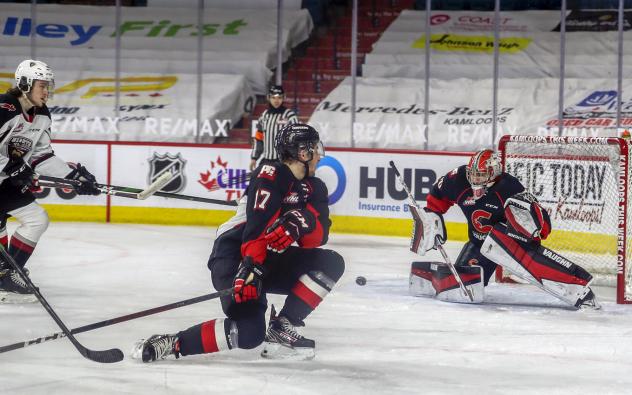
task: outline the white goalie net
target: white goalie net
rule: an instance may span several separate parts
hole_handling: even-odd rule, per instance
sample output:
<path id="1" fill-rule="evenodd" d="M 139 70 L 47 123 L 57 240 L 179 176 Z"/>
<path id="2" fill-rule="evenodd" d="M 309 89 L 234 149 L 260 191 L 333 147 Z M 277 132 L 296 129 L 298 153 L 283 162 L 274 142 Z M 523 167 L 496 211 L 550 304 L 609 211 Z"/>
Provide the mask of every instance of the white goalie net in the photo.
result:
<path id="1" fill-rule="evenodd" d="M 617 287 L 617 303 L 632 303 L 631 257 L 630 238 L 632 226 L 631 214 L 628 205 L 631 200 L 629 184 L 631 180 L 630 159 L 627 141 L 615 138 L 545 137 L 541 136 L 504 136 L 499 144 L 505 171 L 517 177 L 529 192 L 535 195 L 550 216 L 552 224 L 552 233 L 542 244 L 559 253 L 589 271 L 594 277 L 593 284 Z"/>

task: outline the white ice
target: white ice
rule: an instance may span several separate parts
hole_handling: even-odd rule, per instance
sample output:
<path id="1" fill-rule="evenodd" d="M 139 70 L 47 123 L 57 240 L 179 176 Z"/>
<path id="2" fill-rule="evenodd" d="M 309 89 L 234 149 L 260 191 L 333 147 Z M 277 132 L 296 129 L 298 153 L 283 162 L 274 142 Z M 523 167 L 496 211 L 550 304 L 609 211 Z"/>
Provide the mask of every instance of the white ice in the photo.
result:
<path id="1" fill-rule="evenodd" d="M 632 393 L 632 306 L 615 305 L 611 290 L 599 294 L 604 307 L 601 311 L 572 311 L 532 286 L 492 284 L 488 288 L 486 305 L 451 304 L 408 295 L 408 274 L 413 254 L 408 251 L 408 239 L 333 234 L 328 247 L 341 252 L 348 268 L 336 288 L 307 320 L 303 333 L 317 341 L 316 360 L 299 362 L 263 360 L 257 350 L 241 350 L 143 364 L 128 358 L 133 341 L 157 333 L 172 333 L 223 315 L 217 299 L 81 334 L 76 337 L 90 349 L 121 348 L 127 355 L 123 362 L 106 365 L 84 359 L 65 338 L 0 354 L 0 393 L 5 394 L 340 394 L 521 394 Z M 214 228 L 108 224 L 53 223 L 42 239 L 29 265 L 31 276 L 58 314 L 72 328 L 212 292 L 206 263 L 215 233 Z M 27 305 L 0 305 L 0 345 L 10 344 L 60 331 L 39 303 Z M 448 242 L 449 254 L 455 259 L 461 245 Z M 354 283 L 358 274 L 367 277 L 367 284 L 362 288 Z M 277 306 L 283 302 L 280 297 L 270 298 Z"/>

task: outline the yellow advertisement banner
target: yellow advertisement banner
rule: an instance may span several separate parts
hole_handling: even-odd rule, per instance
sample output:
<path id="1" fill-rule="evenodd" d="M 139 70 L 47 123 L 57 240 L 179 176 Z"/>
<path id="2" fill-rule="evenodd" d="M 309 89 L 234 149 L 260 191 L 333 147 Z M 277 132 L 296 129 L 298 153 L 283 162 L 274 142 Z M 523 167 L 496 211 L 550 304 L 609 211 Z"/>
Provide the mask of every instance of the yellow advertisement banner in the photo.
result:
<path id="1" fill-rule="evenodd" d="M 438 34 L 432 34 L 430 40 L 430 47 L 435 50 L 440 51 L 458 51 L 481 52 L 493 53 L 494 39 L 492 36 L 480 36 L 460 35 L 444 33 Z M 516 53 L 525 50 L 531 42 L 532 38 L 514 37 L 499 38 L 499 51 L 502 53 Z M 425 34 L 412 43 L 412 48 L 425 48 L 425 41 L 426 39 Z"/>
<path id="2" fill-rule="evenodd" d="M 178 81 L 178 77 L 174 75 L 169 75 L 165 76 L 139 76 L 123 77 L 119 79 L 120 85 L 120 90 L 123 94 L 133 92 L 156 92 L 168 89 L 175 85 Z M 80 95 L 81 99 L 90 99 L 100 94 L 113 94 L 116 89 L 116 78 L 91 78 L 75 80 L 54 90 L 56 94 L 72 93 L 85 87 L 90 86 L 85 92 Z M 0 92 L 3 93 L 14 85 L 14 73 L 0 73 Z"/>

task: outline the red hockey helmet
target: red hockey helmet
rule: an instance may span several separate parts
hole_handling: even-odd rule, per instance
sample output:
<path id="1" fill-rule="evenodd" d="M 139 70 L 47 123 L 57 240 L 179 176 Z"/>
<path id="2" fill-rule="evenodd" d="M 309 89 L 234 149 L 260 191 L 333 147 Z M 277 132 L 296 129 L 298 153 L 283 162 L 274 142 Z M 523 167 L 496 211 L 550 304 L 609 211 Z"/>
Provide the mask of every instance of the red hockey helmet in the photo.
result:
<path id="1" fill-rule="evenodd" d="M 502 172 L 501 161 L 497 154 L 492 149 L 485 149 L 477 152 L 471 157 L 466 169 L 466 176 L 472 187 L 475 200 L 482 197 L 485 193 L 487 187 L 491 186 L 498 178 Z"/>

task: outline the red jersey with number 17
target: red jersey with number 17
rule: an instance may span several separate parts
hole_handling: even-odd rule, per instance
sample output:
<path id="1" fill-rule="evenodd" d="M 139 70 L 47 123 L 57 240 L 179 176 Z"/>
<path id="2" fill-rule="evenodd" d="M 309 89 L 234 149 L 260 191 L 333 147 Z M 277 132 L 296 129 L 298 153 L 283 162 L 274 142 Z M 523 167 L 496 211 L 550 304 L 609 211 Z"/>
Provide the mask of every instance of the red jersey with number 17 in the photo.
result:
<path id="1" fill-rule="evenodd" d="M 323 245 L 327 242 L 331 222 L 329 218 L 328 195 L 327 188 L 323 181 L 316 177 L 307 177 L 302 180 L 296 180 L 289 167 L 280 162 L 274 164 L 261 166 L 253 172 L 246 194 L 241 198 L 235 216 L 218 228 L 217 237 L 213 248 L 212 257 L 228 257 L 233 258 L 249 256 L 257 263 L 262 263 L 268 254 L 267 247 L 264 237 L 268 228 L 272 225 L 275 220 L 288 211 L 296 209 L 310 211 L 316 219 L 314 230 L 297 241 L 298 247 L 313 248 Z"/>

